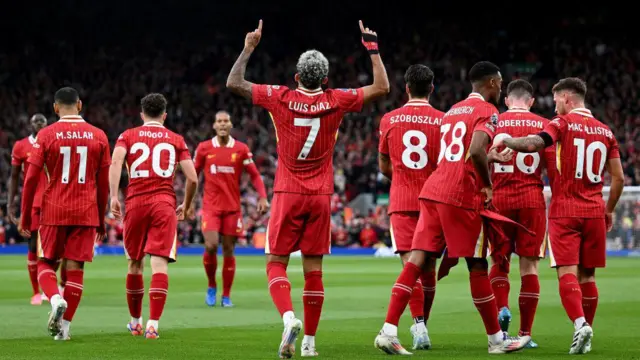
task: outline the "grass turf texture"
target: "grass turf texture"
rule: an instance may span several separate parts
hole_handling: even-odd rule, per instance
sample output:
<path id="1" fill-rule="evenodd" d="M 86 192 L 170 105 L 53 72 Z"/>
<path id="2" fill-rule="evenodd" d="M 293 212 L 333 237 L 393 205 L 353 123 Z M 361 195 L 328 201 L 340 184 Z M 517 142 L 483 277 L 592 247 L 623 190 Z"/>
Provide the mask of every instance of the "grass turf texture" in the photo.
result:
<path id="1" fill-rule="evenodd" d="M 160 339 L 154 341 L 132 336 L 125 329 L 129 317 L 125 294 L 125 258 L 110 256 L 97 257 L 86 269 L 83 298 L 72 326 L 72 341 L 55 343 L 47 334 L 46 325 L 49 303 L 39 307 L 29 305 L 30 288 L 26 268 L 26 256 L 1 256 L 0 261 L 3 288 L 0 292 L 0 359 L 193 359 L 200 358 L 223 359 L 275 359 L 281 336 L 282 323 L 271 301 L 268 291 L 263 257 L 239 257 L 235 283 L 232 293 L 235 308 L 209 308 L 203 303 L 207 284 L 199 257 L 184 256 L 170 266 L 169 294 L 165 311 L 160 323 Z M 322 359 L 362 359 L 387 357 L 373 347 L 373 341 L 384 320 L 391 287 L 400 270 L 399 259 L 354 257 L 328 257 L 325 263 L 324 280 L 326 297 L 316 345 Z M 640 322 L 640 279 L 637 275 L 639 259 L 609 259 L 608 268 L 598 273 L 600 300 L 594 328 L 593 351 L 587 355 L 590 359 L 640 359 L 640 344 L 636 331 Z M 413 357 L 435 359 L 475 359 L 487 357 L 487 341 L 481 321 L 471 301 L 465 265 L 459 265 L 438 285 L 435 303 L 428 326 L 433 344 L 433 350 L 417 352 Z M 567 357 L 573 329 L 560 303 L 554 271 L 548 268 L 546 260 L 541 267 L 541 298 L 533 331 L 540 348 L 509 355 L 519 359 L 558 359 Z M 303 318 L 301 299 L 303 280 L 299 259 L 292 259 L 289 270 L 295 309 L 298 317 Z M 519 280 L 514 275 L 510 303 L 514 317 L 510 331 L 516 334 L 519 324 L 517 299 Z M 408 329 L 412 321 L 407 309 L 399 328 L 401 341 L 408 348 L 412 345 Z M 145 294 L 144 319 L 148 319 L 148 294 Z M 145 275 L 147 291 L 151 275 Z M 299 358 L 300 337 L 296 350 Z"/>

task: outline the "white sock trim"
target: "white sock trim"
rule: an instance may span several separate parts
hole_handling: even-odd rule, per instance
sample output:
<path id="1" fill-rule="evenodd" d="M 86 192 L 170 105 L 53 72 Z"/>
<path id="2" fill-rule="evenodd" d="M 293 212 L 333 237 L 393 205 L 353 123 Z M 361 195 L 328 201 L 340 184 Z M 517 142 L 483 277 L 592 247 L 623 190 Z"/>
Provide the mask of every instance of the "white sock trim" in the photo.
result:
<path id="1" fill-rule="evenodd" d="M 574 322 L 574 327 L 576 331 L 580 329 L 586 321 L 585 317 L 578 317 Z"/>
<path id="2" fill-rule="evenodd" d="M 289 322 L 295 319 L 295 315 L 293 311 L 288 311 L 283 314 L 282 318 L 284 326 L 286 326 L 290 323 Z"/>
<path id="3" fill-rule="evenodd" d="M 305 335 L 304 336 L 302 343 L 303 344 L 309 345 L 311 348 L 315 348 L 315 336 Z"/>
<path id="4" fill-rule="evenodd" d="M 154 327 L 155 330 L 158 331 L 159 325 L 159 324 L 158 320 L 148 320 L 145 328 Z"/>
<path id="5" fill-rule="evenodd" d="M 503 342 L 503 333 L 504 332 L 500 331 L 496 333 L 491 335 L 488 335 L 488 339 L 491 344 L 495 345 L 499 344 Z"/>
<path id="6" fill-rule="evenodd" d="M 397 326 L 392 324 L 387 323 L 385 322 L 383 326 L 382 331 L 385 335 L 398 337 L 397 336 L 398 332 Z"/>

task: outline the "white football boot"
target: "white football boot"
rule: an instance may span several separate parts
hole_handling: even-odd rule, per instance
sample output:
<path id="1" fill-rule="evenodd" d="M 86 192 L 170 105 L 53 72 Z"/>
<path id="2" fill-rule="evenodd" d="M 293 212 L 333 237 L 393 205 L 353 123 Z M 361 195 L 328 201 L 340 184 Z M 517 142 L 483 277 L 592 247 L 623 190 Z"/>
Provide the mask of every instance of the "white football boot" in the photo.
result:
<path id="1" fill-rule="evenodd" d="M 412 350 L 427 350 L 431 348 L 431 343 L 426 326 L 421 323 L 422 326 L 418 326 L 417 324 L 413 324 L 410 329 L 411 334 L 413 338 L 413 343 Z"/>
<path id="2" fill-rule="evenodd" d="M 582 354 L 586 353 L 586 349 L 588 344 L 588 351 L 592 350 L 591 349 L 591 339 L 593 336 L 593 330 L 588 323 L 584 323 L 581 328 L 574 332 L 572 344 L 569 351 L 569 354 Z"/>
<path id="3" fill-rule="evenodd" d="M 412 355 L 412 353 L 407 351 L 401 344 L 397 336 L 392 336 L 386 334 L 381 330 L 374 342 L 374 346 L 385 353 L 391 355 Z"/>
<path id="4" fill-rule="evenodd" d="M 282 336 L 282 340 L 279 347 L 278 353 L 280 358 L 287 359 L 293 357 L 295 353 L 295 343 L 298 336 L 302 329 L 302 323 L 299 319 L 293 318 L 285 327 Z"/>
<path id="5" fill-rule="evenodd" d="M 488 347 L 488 354 L 505 354 L 521 350 L 525 347 L 530 340 L 530 336 L 516 337 L 505 337 L 502 342 L 495 344 L 489 342 Z"/>
<path id="6" fill-rule="evenodd" d="M 51 312 L 49 313 L 48 326 L 48 331 L 51 336 L 55 336 L 59 334 L 61 330 L 62 326 L 62 318 L 68 306 L 66 301 L 59 295 L 54 295 L 50 301 L 52 308 Z"/>

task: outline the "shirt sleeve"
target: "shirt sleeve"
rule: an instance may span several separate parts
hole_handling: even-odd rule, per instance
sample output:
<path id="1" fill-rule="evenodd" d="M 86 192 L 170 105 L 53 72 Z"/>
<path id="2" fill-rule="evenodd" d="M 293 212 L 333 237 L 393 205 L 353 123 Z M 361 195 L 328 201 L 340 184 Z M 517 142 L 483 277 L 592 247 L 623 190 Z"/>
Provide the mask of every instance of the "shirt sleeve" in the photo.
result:
<path id="1" fill-rule="evenodd" d="M 194 165 L 197 173 L 199 174 L 203 170 L 205 163 L 205 153 L 204 153 L 202 144 L 199 144 L 195 151 L 194 158 Z"/>
<path id="2" fill-rule="evenodd" d="M 268 110 L 270 110 L 275 103 L 276 103 L 280 93 L 286 90 L 286 87 L 282 87 L 278 85 L 274 85 L 252 84 L 252 101 L 254 105 L 260 106 Z"/>
<path id="3" fill-rule="evenodd" d="M 37 167 L 42 168 L 45 162 L 46 152 L 48 148 L 48 143 L 49 139 L 47 134 L 40 134 L 36 141 L 33 145 L 33 149 L 27 161 L 31 164 Z"/>
<path id="4" fill-rule="evenodd" d="M 112 160 L 111 155 L 111 151 L 110 147 L 106 134 L 103 133 L 101 137 L 102 137 L 103 149 L 102 159 L 101 163 L 101 167 L 107 167 L 111 165 Z"/>
<path id="5" fill-rule="evenodd" d="M 608 152 L 607 160 L 616 158 L 620 158 L 620 156 L 619 145 L 614 135 L 610 140 L 610 148 Z"/>
<path id="6" fill-rule="evenodd" d="M 253 163 L 253 155 L 252 153 L 248 147 L 245 147 L 243 150 L 242 158 L 242 162 L 244 166 L 247 166 Z"/>
<path id="7" fill-rule="evenodd" d="M 475 124 L 473 131 L 474 132 L 478 131 L 486 133 L 490 138 L 490 142 L 492 141 L 496 133 L 498 122 L 498 114 L 497 110 L 492 106 L 487 108 L 478 115 L 480 115 Z"/>
<path id="8" fill-rule="evenodd" d="M 22 142 L 16 142 L 12 150 L 11 159 L 11 165 L 14 166 L 21 166 L 25 160 L 23 156 L 22 146 Z"/>
<path id="9" fill-rule="evenodd" d="M 567 130 L 568 124 L 564 118 L 560 117 L 556 117 L 551 121 L 544 127 L 543 131 L 551 136 L 553 142 L 557 142 L 562 138 L 562 134 Z"/>
<path id="10" fill-rule="evenodd" d="M 360 112 L 364 104 L 364 93 L 362 88 L 355 89 L 338 89 L 333 92 L 334 98 L 337 102 L 337 106 L 345 112 Z"/>
<path id="11" fill-rule="evenodd" d="M 123 132 L 118 138 L 116 142 L 115 147 L 121 147 L 128 151 L 128 139 L 127 132 Z"/>
<path id="12" fill-rule="evenodd" d="M 385 154 L 389 154 L 388 141 L 387 142 L 389 127 L 389 120 L 387 116 L 386 115 L 381 119 L 380 123 L 379 136 L 379 144 L 378 149 L 379 153 Z"/>
<path id="13" fill-rule="evenodd" d="M 177 156 L 178 161 L 181 161 L 191 159 L 191 158 L 188 147 L 183 137 L 179 136 L 177 140 L 176 148 Z"/>

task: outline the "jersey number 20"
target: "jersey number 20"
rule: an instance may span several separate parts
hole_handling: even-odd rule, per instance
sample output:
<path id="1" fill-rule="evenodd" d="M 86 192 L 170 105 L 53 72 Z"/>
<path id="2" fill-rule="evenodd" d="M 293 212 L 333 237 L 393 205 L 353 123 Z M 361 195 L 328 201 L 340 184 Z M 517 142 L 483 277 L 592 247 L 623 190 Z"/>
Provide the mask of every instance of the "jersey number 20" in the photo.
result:
<path id="1" fill-rule="evenodd" d="M 152 168 L 153 172 L 160 177 L 167 178 L 173 175 L 175 167 L 175 163 L 176 153 L 173 145 L 166 143 L 160 143 L 154 146 L 152 151 L 146 143 L 135 143 L 130 150 L 130 154 L 135 154 L 141 151 L 141 155 L 132 163 L 130 170 L 130 178 L 146 178 L 150 176 L 149 170 L 138 170 L 138 167 L 146 161 L 147 161 L 151 153 Z M 168 166 L 165 170 L 161 168 L 161 156 L 164 151 L 168 152 L 169 158 Z"/>

